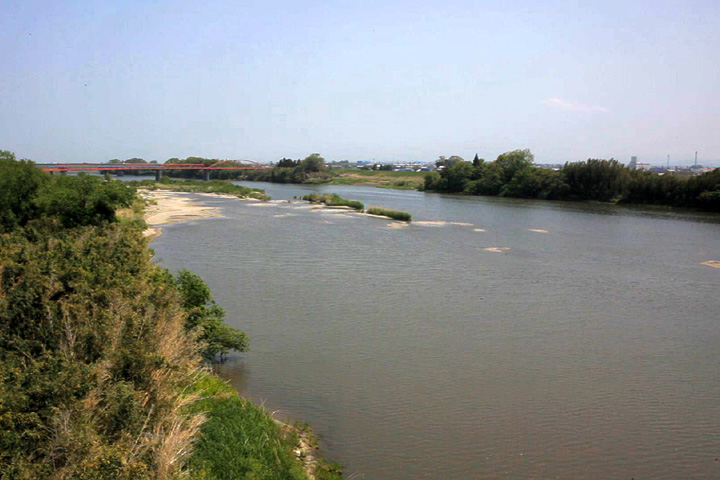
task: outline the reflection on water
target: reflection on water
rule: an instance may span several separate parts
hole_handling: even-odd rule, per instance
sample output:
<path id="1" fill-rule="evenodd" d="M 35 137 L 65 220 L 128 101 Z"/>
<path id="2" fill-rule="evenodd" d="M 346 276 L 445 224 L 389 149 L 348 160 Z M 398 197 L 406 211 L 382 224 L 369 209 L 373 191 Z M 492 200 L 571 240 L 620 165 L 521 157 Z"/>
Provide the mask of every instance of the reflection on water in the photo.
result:
<path id="1" fill-rule="evenodd" d="M 204 276 L 232 323 L 250 334 L 251 351 L 233 358 L 219 370 L 239 391 L 261 402 L 283 419 L 308 421 L 324 439 L 327 457 L 345 464 L 347 475 L 368 479 L 465 478 L 720 478 L 720 344 L 718 321 L 720 271 L 700 263 L 720 259 L 720 228 L 715 217 L 604 206 L 434 195 L 350 186 L 294 186 L 261 184 L 273 198 L 288 199 L 312 190 L 331 191 L 366 204 L 409 211 L 418 222 L 404 228 L 392 228 L 389 220 L 278 204 L 252 209 L 249 202 L 202 197 L 205 202 L 222 207 L 224 217 L 169 226 L 153 247 L 162 264 L 173 269 L 187 267 Z"/>

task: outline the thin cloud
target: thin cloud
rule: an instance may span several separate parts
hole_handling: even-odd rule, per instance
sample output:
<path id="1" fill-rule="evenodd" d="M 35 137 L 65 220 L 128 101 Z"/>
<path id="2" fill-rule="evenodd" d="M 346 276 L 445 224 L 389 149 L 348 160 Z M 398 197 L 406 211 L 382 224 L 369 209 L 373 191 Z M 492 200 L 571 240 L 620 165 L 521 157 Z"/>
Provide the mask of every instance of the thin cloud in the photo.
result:
<path id="1" fill-rule="evenodd" d="M 581 103 L 568 101 L 555 97 L 551 97 L 541 102 L 548 107 L 561 109 L 570 111 L 604 113 L 608 112 L 607 107 L 595 106 L 589 106 Z"/>

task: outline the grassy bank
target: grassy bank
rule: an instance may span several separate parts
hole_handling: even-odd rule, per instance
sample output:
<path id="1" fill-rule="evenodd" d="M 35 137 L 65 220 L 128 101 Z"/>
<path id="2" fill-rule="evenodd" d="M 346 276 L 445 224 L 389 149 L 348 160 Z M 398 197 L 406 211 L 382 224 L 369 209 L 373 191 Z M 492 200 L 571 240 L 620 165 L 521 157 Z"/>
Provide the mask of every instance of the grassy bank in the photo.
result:
<path id="1" fill-rule="evenodd" d="M 314 193 L 302 196 L 302 200 L 317 204 L 322 204 L 333 207 L 334 206 L 340 206 L 349 207 L 361 211 L 364 209 L 364 204 L 358 201 L 350 200 L 343 198 L 338 195 L 333 193 L 329 194 L 321 194 Z"/>
<path id="2" fill-rule="evenodd" d="M 412 219 L 412 215 L 406 212 L 399 211 L 376 207 L 371 207 L 365 212 L 371 215 L 383 216 L 398 220 L 410 222 Z"/>
<path id="3" fill-rule="evenodd" d="M 201 398 L 190 407 L 193 413 L 204 414 L 206 418 L 189 462 L 189 467 L 193 478 L 203 480 L 217 480 L 245 478 L 254 478 L 292 480 L 306 480 L 307 476 L 301 464 L 292 453 L 297 439 L 283 433 L 279 426 L 266 411 L 238 395 L 232 387 L 212 374 L 203 374 L 194 385 L 192 392 L 198 394 Z"/>
<path id="4" fill-rule="evenodd" d="M 190 391 L 201 398 L 190 407 L 194 413 L 203 413 L 206 418 L 189 462 L 189 468 L 194 479 L 207 480 L 232 480 L 241 478 L 277 480 L 308 480 L 308 470 L 317 480 L 334 480 L 342 478 L 339 467 L 325 461 L 314 452 L 317 448 L 317 441 L 307 427 L 291 427 L 277 422 L 262 408 L 243 398 L 227 383 L 211 374 L 203 374 Z"/>
<path id="5" fill-rule="evenodd" d="M 230 195 L 236 196 L 239 198 L 252 198 L 262 200 L 268 200 L 271 198 L 265 194 L 263 190 L 236 185 L 229 181 L 223 180 L 200 181 L 198 180 L 180 180 L 164 178 L 159 182 L 150 179 L 146 180 L 126 182 L 129 186 L 151 190 L 169 190 L 181 192 L 208 193 Z"/>
<path id="6" fill-rule="evenodd" d="M 327 183 L 341 185 L 369 185 L 381 188 L 388 188 L 406 190 L 416 190 L 423 185 L 425 172 L 416 172 L 377 170 L 338 169 L 333 171 L 337 176 L 332 179 Z"/>

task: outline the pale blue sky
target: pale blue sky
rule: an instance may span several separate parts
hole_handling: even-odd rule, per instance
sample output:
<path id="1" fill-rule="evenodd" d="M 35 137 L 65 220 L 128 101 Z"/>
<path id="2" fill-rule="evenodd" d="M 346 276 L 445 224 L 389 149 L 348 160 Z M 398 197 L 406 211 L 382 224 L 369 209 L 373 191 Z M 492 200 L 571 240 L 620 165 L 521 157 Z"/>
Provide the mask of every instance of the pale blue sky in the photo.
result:
<path id="1" fill-rule="evenodd" d="M 428 161 L 455 154 L 470 159 L 476 152 L 488 159 L 515 148 L 531 148 L 539 164 L 613 157 L 627 163 L 631 154 L 653 163 L 689 163 L 696 149 L 701 162 L 720 164 L 720 1 L 653 1 L 551 2 L 395 1 L 333 2 L 245 1 L 70 1 L 0 0 L 0 147 L 37 161 L 91 161 L 135 157 L 163 161 L 171 157 L 199 156 L 274 161 L 284 156 L 298 158 L 319 151 L 327 160 Z"/>

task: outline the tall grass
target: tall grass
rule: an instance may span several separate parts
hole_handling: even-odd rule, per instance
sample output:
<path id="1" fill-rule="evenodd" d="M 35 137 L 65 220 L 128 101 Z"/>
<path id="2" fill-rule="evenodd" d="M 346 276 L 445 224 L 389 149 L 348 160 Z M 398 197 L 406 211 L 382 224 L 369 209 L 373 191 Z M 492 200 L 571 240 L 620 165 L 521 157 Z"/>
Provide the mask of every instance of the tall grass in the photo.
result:
<path id="1" fill-rule="evenodd" d="M 313 203 L 324 204 L 328 206 L 346 206 L 361 211 L 365 208 L 363 202 L 345 199 L 334 193 L 319 195 L 321 194 L 312 193 L 302 197 L 302 199 Z"/>
<path id="2" fill-rule="evenodd" d="M 393 219 L 398 220 L 410 222 L 412 219 L 412 215 L 406 212 L 399 211 L 376 207 L 371 207 L 365 212 L 371 215 L 385 216 Z"/>
<path id="3" fill-rule="evenodd" d="M 239 396 L 228 384 L 213 375 L 205 374 L 195 383 L 194 392 L 202 398 L 191 406 L 193 413 L 204 413 L 207 420 L 201 427 L 201 434 L 194 448 L 189 463 L 192 478 L 204 480 L 232 480 L 242 478 L 276 480 L 308 480 L 302 466 L 292 454 L 296 439 L 292 435 L 284 434 L 281 428 L 264 409 Z"/>

